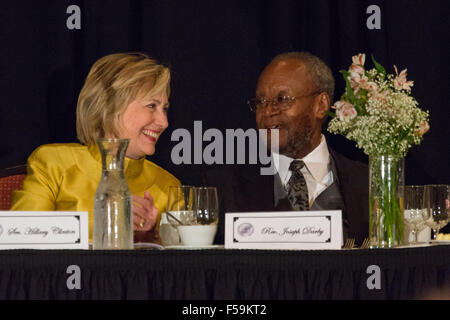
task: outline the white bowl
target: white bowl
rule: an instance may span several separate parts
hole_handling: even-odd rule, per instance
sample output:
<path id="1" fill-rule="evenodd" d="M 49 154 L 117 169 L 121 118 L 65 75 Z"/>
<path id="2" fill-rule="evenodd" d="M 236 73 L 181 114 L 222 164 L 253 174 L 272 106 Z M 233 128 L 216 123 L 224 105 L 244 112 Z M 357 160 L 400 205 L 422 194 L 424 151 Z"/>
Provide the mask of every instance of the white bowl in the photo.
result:
<path id="1" fill-rule="evenodd" d="M 195 246 L 213 245 L 214 237 L 217 231 L 217 224 L 213 224 L 211 225 L 198 225 L 178 226 L 178 232 L 180 236 L 183 245 L 197 245 Z"/>

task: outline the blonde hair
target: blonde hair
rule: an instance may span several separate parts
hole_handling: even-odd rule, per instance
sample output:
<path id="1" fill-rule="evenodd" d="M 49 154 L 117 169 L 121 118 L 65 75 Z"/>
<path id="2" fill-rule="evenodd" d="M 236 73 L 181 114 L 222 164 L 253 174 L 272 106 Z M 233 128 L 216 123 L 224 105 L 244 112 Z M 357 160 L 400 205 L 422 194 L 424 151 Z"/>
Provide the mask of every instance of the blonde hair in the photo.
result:
<path id="1" fill-rule="evenodd" d="M 128 105 L 137 97 L 143 95 L 155 95 L 165 90 L 168 97 L 170 93 L 170 72 L 168 68 L 159 64 L 144 53 L 118 53 L 105 56 L 96 61 L 89 72 L 79 96 L 77 105 L 76 118 L 77 136 L 81 143 L 87 145 L 96 143 L 96 139 L 108 136 L 119 137 L 121 126 L 120 118 Z"/>

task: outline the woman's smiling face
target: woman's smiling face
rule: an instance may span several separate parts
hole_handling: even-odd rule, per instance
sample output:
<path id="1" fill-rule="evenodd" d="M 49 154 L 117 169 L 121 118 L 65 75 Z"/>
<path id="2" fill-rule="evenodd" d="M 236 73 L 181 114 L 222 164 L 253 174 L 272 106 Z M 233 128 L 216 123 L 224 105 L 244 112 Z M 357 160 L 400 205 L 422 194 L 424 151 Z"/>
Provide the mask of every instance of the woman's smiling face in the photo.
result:
<path id="1" fill-rule="evenodd" d="M 140 96 L 132 101 L 126 108 L 122 116 L 121 125 L 120 138 L 125 138 L 130 139 L 126 154 L 127 158 L 138 159 L 147 155 L 151 155 L 155 153 L 155 145 L 160 135 L 168 126 L 167 112 L 169 104 L 167 94 L 165 90 L 153 96 Z"/>

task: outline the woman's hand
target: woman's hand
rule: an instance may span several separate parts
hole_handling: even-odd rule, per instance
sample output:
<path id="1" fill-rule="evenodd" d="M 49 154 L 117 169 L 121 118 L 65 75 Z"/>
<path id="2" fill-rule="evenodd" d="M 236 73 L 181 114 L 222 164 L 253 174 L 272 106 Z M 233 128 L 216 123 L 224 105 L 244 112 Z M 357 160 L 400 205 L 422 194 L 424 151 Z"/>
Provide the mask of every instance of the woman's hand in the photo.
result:
<path id="1" fill-rule="evenodd" d="M 139 231 L 147 231 L 151 230 L 154 226 L 156 222 L 158 214 L 158 209 L 154 206 L 154 202 L 151 196 L 148 191 L 144 191 L 144 197 L 142 197 L 135 195 L 132 196 L 133 206 L 133 218 L 134 230 Z"/>

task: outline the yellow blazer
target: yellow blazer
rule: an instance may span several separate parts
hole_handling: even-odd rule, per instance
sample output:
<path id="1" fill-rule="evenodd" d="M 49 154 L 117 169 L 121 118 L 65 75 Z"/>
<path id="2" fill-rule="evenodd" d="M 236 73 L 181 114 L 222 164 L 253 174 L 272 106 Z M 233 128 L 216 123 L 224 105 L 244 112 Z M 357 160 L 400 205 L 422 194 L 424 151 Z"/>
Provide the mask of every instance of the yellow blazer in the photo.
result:
<path id="1" fill-rule="evenodd" d="M 29 157 L 27 163 L 27 175 L 24 180 L 22 189 L 13 193 L 11 210 L 36 211 L 89 211 L 89 237 L 92 241 L 93 229 L 93 203 L 96 190 L 100 180 L 102 169 L 100 152 L 97 145 L 86 146 L 74 143 L 66 144 L 49 144 L 38 147 Z M 143 196 L 144 191 L 149 191 L 154 200 L 154 204 L 160 213 L 166 210 L 169 186 L 180 185 L 180 181 L 171 174 L 155 164 L 143 158 L 136 160 L 125 158 L 124 172 L 131 194 Z M 159 228 L 155 227 L 152 232 L 157 233 Z M 158 217 L 157 225 L 158 227 L 160 217 Z"/>

